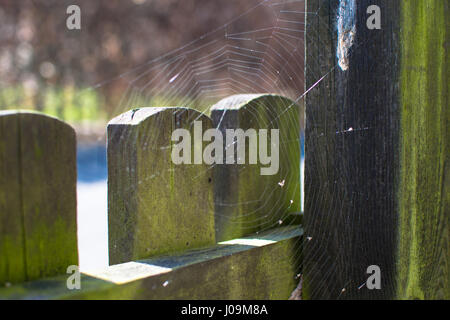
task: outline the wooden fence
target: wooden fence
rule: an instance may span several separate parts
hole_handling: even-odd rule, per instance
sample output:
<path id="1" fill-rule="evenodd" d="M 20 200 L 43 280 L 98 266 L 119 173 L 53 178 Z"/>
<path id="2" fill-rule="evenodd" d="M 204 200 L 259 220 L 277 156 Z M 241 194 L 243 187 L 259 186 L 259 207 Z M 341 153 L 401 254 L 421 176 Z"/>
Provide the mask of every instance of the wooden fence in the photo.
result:
<path id="1" fill-rule="evenodd" d="M 278 111 L 293 103 L 288 99 L 271 95 L 243 95 L 227 98 L 213 107 L 213 119 L 192 109 L 184 108 L 150 108 L 134 109 L 111 120 L 108 126 L 108 207 L 110 268 L 81 275 L 81 289 L 68 290 L 66 268 L 77 264 L 76 205 L 76 142 L 74 130 L 67 124 L 42 114 L 16 111 L 0 113 L 0 282 L 0 299 L 97 299 L 106 298 L 131 299 L 287 299 L 298 284 L 300 243 L 302 231 L 294 216 L 280 227 L 278 220 L 287 213 L 300 211 L 300 151 L 299 108 L 291 107 L 285 117 L 278 117 Z M 249 170 L 237 170 L 238 165 L 174 164 L 170 154 L 175 143 L 171 140 L 173 130 L 184 128 L 195 135 L 194 121 L 201 122 L 203 130 L 217 126 L 221 130 L 240 128 L 246 130 L 254 126 L 253 112 L 261 114 L 267 129 L 279 128 L 290 152 L 280 153 L 279 172 L 272 176 L 259 175 L 260 165 L 249 165 Z M 278 187 L 263 208 L 273 208 L 273 212 L 266 212 L 248 204 L 256 201 L 268 183 L 276 185 L 287 173 L 291 174 L 283 191 Z M 223 211 L 220 203 L 237 203 Z M 225 120 L 216 124 L 218 118 Z"/>
<path id="2" fill-rule="evenodd" d="M 450 9 L 448 1 L 428 0 L 393 1 L 389 0 L 308 0 L 307 16 L 306 31 L 306 86 L 313 89 L 306 95 L 305 196 L 304 226 L 306 241 L 304 247 L 304 298 L 316 299 L 450 299 L 449 205 L 450 201 L 449 130 L 450 111 L 448 98 L 449 88 L 448 49 Z M 381 271 L 381 290 L 370 290 L 364 285 L 368 277 L 367 268 L 371 265 L 378 265 Z M 369 7 L 374 5 L 380 7 L 381 29 L 369 29 L 367 25 Z M 351 35 L 353 42 L 347 41 Z"/>
<path id="3" fill-rule="evenodd" d="M 188 109 L 143 109 L 130 111 L 113 120 L 108 128 L 109 203 L 109 238 L 111 262 L 118 263 L 94 275 L 82 275 L 82 290 L 69 291 L 66 286 L 67 275 L 62 275 L 69 264 L 76 264 L 75 141 L 73 130 L 57 120 L 37 114 L 5 112 L 0 115 L 0 282 L 10 286 L 0 290 L 2 298 L 287 298 L 296 285 L 299 267 L 292 257 L 302 257 L 303 297 L 311 299 L 450 299 L 449 226 L 450 178 L 449 167 L 448 40 L 449 2 L 439 0 L 386 1 L 381 0 L 308 0 L 306 12 L 306 138 L 304 242 L 300 247 L 303 231 L 299 226 L 281 227 L 264 234 L 267 225 L 227 224 L 228 219 L 250 212 L 261 215 L 258 220 L 271 222 L 266 213 L 254 210 L 249 202 L 271 178 L 244 174 L 232 166 L 220 166 L 211 171 L 205 166 L 176 166 L 169 160 L 170 132 L 175 128 L 193 129 L 189 126 L 193 119 L 201 121 L 204 127 L 237 128 L 250 124 L 250 110 L 270 102 L 282 108 L 286 98 L 271 96 L 242 96 L 221 102 L 213 108 L 212 119 Z M 280 178 L 288 172 L 298 181 L 299 145 L 292 144 L 280 160 Z M 287 141 L 299 139 L 296 110 L 292 108 L 291 123 L 276 123 Z M 367 268 L 375 264 L 381 269 L 381 288 L 372 290 L 366 286 Z M 377 5 L 381 10 L 381 30 L 367 28 L 367 7 Z M 299 194 L 287 180 L 287 191 L 294 201 L 293 211 L 299 211 Z M 271 204 L 275 210 L 268 215 L 276 219 L 276 210 L 287 210 L 285 202 Z M 219 205 L 227 202 L 243 204 L 232 208 Z M 273 120 L 275 112 L 261 113 Z"/>

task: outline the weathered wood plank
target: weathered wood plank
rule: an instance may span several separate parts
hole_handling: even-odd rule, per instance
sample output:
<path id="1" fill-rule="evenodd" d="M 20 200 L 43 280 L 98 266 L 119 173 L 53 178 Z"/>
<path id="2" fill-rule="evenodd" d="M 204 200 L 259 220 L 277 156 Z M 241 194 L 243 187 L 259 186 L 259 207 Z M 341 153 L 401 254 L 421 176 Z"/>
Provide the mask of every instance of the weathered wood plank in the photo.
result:
<path id="1" fill-rule="evenodd" d="M 398 298 L 417 299 L 450 299 L 450 155 L 450 106 L 448 98 L 450 90 L 449 55 L 448 51 L 450 32 L 449 24 L 450 2 L 441 0 L 423 1 L 402 1 L 400 18 L 402 31 L 400 35 L 401 50 L 400 87 L 400 113 L 399 136 L 400 142 L 398 203 L 400 217 L 399 224 L 398 283 L 397 294 Z"/>
<path id="2" fill-rule="evenodd" d="M 158 254 L 172 253 L 215 244 L 214 232 L 213 193 L 212 172 L 207 164 L 175 164 L 171 157 L 173 147 L 177 142 L 171 141 L 172 132 L 176 129 L 185 128 L 194 137 L 194 121 L 200 121 L 204 131 L 212 126 L 210 118 L 196 111 L 184 108 L 143 108 L 125 113 L 114 119 L 108 124 L 108 191 L 109 249 L 110 265 L 148 257 Z M 203 148 L 203 142 L 196 147 Z"/>
<path id="3" fill-rule="evenodd" d="M 0 282 L 14 282 L 33 279 L 65 273 L 68 265 L 78 265 L 76 217 L 76 143 L 74 130 L 68 125 L 56 119 L 38 113 L 22 112 L 1 112 L 0 117 L 1 160 L 0 164 L 2 175 L 0 187 L 1 201 L 1 225 L 2 249 L 0 264 L 2 270 L 9 270 L 0 277 Z"/>
<path id="4" fill-rule="evenodd" d="M 305 233 L 304 278 L 304 298 L 354 299 L 399 298 L 449 298 L 449 264 L 448 233 L 449 227 L 448 156 L 448 77 L 446 45 L 448 38 L 446 23 L 449 12 L 446 1 L 314 0 L 308 2 L 307 12 L 316 13 L 307 15 L 307 43 L 306 88 L 316 87 L 306 95 Z M 349 46 L 348 55 L 341 49 L 341 65 L 338 60 L 338 7 L 345 4 L 346 10 L 342 11 L 344 34 L 348 35 L 353 32 L 351 22 L 355 21 L 354 42 Z M 382 30 L 369 30 L 365 24 L 369 15 L 365 12 L 371 4 L 381 7 Z M 369 276 L 366 272 L 369 265 L 378 265 L 381 270 L 381 290 L 369 290 L 364 284 Z"/>
<path id="5" fill-rule="evenodd" d="M 267 94 L 250 94 L 248 95 L 236 95 L 222 100 L 212 107 L 211 112 L 214 127 L 219 129 L 223 137 L 227 136 L 226 132 L 230 129 L 241 129 L 245 132 L 251 128 L 256 131 L 258 145 L 252 151 L 250 145 L 252 138 L 245 138 L 245 160 L 243 164 L 237 164 L 239 142 L 233 144 L 224 141 L 223 153 L 225 158 L 228 151 L 234 149 L 235 157 L 234 164 L 217 164 L 214 169 L 215 180 L 215 217 L 216 237 L 218 241 L 228 240 L 271 228 L 292 223 L 294 217 L 291 213 L 300 212 L 301 208 L 300 199 L 300 139 L 299 106 L 289 99 L 279 96 Z M 259 130 L 267 129 L 267 147 L 268 155 L 273 155 L 277 150 L 279 159 L 272 158 L 272 163 L 262 165 L 260 156 L 261 144 L 266 144 Z M 249 154 L 253 151 L 258 154 L 258 160 L 256 164 L 251 164 Z M 271 129 L 279 129 L 279 140 L 273 140 Z M 273 172 L 262 173 L 262 169 L 273 167 Z"/>
<path id="6" fill-rule="evenodd" d="M 104 270 L 90 275 L 82 275 L 80 290 L 67 290 L 65 276 L 27 283 L 9 288 L 0 289 L 0 299 L 287 299 L 296 285 L 295 279 L 300 267 L 293 257 L 299 252 L 302 233 L 302 228 L 291 226 L 220 244 L 208 249 L 192 251 L 179 255 L 159 257 L 111 266 Z"/>
<path id="7" fill-rule="evenodd" d="M 20 153 L 19 117 L 18 113 L 1 111 L 0 114 L 0 286 L 8 282 L 13 283 L 22 281 L 26 279 L 26 269 L 24 254 L 25 249 L 23 227 L 23 220 L 21 198 L 20 176 L 21 174 L 19 157 Z"/>

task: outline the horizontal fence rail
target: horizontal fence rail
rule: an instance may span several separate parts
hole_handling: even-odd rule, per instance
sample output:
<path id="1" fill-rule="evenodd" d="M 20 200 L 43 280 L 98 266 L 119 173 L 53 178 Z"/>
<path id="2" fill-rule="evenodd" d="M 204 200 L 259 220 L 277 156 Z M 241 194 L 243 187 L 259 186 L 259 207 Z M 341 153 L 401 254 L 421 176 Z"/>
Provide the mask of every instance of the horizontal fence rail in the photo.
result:
<path id="1" fill-rule="evenodd" d="M 81 290 L 67 290 L 67 275 L 24 283 L 8 288 L 0 289 L 0 299 L 287 299 L 297 284 L 294 276 L 298 270 L 298 266 L 291 258 L 293 252 L 300 250 L 300 239 L 303 233 L 300 227 L 284 227 L 271 232 L 221 243 L 209 248 L 176 255 L 163 256 L 115 265 L 95 273 L 81 274 Z M 283 276 L 274 277 L 275 274 Z"/>

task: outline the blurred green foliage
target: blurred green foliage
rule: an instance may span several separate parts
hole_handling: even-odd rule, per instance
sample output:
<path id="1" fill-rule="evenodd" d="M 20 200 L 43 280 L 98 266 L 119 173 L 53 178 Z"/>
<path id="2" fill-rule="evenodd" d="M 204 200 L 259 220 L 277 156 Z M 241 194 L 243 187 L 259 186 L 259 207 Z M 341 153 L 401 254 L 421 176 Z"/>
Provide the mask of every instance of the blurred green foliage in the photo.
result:
<path id="1" fill-rule="evenodd" d="M 209 108 L 217 101 L 213 99 L 194 100 L 186 97 L 169 97 L 156 96 L 148 98 L 135 96 L 111 114 L 107 112 L 105 107 L 106 101 L 100 93 L 92 89 L 79 89 L 72 86 L 60 87 L 47 87 L 41 95 L 33 95 L 21 85 L 16 87 L 0 88 L 0 110 L 5 109 L 13 109 L 36 110 L 69 122 L 76 123 L 87 121 L 107 121 L 121 113 L 133 108 L 154 107 L 189 107 L 204 112 L 209 115 Z"/>
<path id="2" fill-rule="evenodd" d="M 42 99 L 38 100 L 37 96 L 31 94 L 21 86 L 16 87 L 0 88 L 0 99 L 2 108 L 13 109 L 37 110 L 70 122 L 75 122 L 105 120 L 108 117 L 102 108 L 103 100 L 96 91 L 88 89 L 79 89 L 68 86 L 62 88 L 48 87 L 42 95 Z"/>

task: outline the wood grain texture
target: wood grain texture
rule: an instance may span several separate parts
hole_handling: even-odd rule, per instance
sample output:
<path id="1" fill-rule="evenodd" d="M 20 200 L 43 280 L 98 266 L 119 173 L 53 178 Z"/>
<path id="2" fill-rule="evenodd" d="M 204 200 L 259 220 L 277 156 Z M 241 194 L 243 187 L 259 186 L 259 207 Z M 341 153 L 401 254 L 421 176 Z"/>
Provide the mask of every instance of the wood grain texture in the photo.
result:
<path id="1" fill-rule="evenodd" d="M 299 106 L 289 99 L 279 96 L 268 94 L 250 94 L 248 95 L 236 95 L 222 100 L 212 107 L 211 112 L 214 127 L 218 128 L 226 138 L 226 129 L 254 129 L 258 133 L 260 129 L 268 129 L 268 135 L 267 143 L 269 154 L 276 150 L 275 142 L 270 140 L 271 129 L 279 129 L 279 169 L 274 175 L 261 175 L 261 168 L 270 166 L 266 164 L 261 164 L 259 156 L 257 164 L 249 164 L 249 146 L 250 140 L 246 138 L 245 157 L 245 164 L 224 164 L 215 166 L 215 217 L 216 237 L 218 241 L 228 240 L 271 228 L 292 223 L 295 219 L 292 213 L 301 211 L 300 194 L 300 124 L 299 119 L 300 111 Z M 224 143 L 224 154 L 232 145 Z M 258 143 L 262 141 L 259 134 Z M 257 152 L 262 148 L 258 145 Z"/>
<path id="2" fill-rule="evenodd" d="M 19 114 L 11 112 L 7 113 L 3 111 L 0 114 L 0 285 L 4 285 L 7 281 L 13 283 L 22 281 L 26 279 L 26 267 L 24 254 L 25 250 L 23 227 L 23 219 L 21 197 L 21 170 L 19 158 L 20 156 Z"/>
<path id="3" fill-rule="evenodd" d="M 162 254 L 184 251 L 188 249 L 207 246 L 215 244 L 214 231 L 213 194 L 212 172 L 207 164 L 174 164 L 171 157 L 173 145 L 177 143 L 171 141 L 172 132 L 179 128 L 187 128 L 193 138 L 194 120 L 202 121 L 203 131 L 212 127 L 211 120 L 195 110 L 183 108 L 143 108 L 136 111 L 127 112 L 112 120 L 108 126 L 108 191 L 109 253 L 110 265 Z"/>
<path id="4" fill-rule="evenodd" d="M 1 159 L 0 166 L 2 174 L 0 187 L 1 201 L 1 234 L 2 240 L 1 267 L 3 271 L 0 282 L 14 282 L 33 279 L 65 273 L 68 265 L 78 265 L 76 211 L 76 143 L 74 130 L 68 125 L 56 119 L 38 113 L 22 112 L 2 112 L 0 116 L 1 144 Z"/>
<path id="5" fill-rule="evenodd" d="M 401 90 L 400 157 L 399 205 L 400 215 L 400 237 L 399 244 L 398 297 L 409 299 L 450 299 L 450 253 L 449 249 L 450 211 L 450 137 L 449 78 L 449 55 L 448 50 L 450 5 L 448 1 L 416 1 L 402 2 L 401 13 L 402 32 L 400 37 L 401 49 L 401 71 L 400 86 Z"/>
<path id="6" fill-rule="evenodd" d="M 297 284 L 295 278 L 299 271 L 298 261 L 293 258 L 300 249 L 302 228 L 291 226 L 233 241 L 217 245 L 207 249 L 190 251 L 183 254 L 159 257 L 111 266 L 92 275 L 81 275 L 81 290 L 68 290 L 66 286 L 67 277 L 59 277 L 31 282 L 9 288 L 0 288 L 0 299 L 157 299 L 161 300 L 176 299 L 287 299 Z"/>
<path id="7" fill-rule="evenodd" d="M 338 41 L 336 23 L 340 1 L 330 0 L 309 0 L 307 12 L 318 12 L 307 16 L 307 45 L 306 84 L 308 89 L 316 85 L 306 97 L 305 230 L 304 265 L 304 297 L 320 299 L 382 299 L 449 298 L 448 203 L 448 72 L 445 62 L 448 57 L 446 50 L 448 6 L 445 1 L 356 1 L 356 39 L 349 51 L 347 71 L 338 66 L 336 55 Z M 369 30 L 366 26 L 367 17 L 366 10 L 371 4 L 381 7 L 382 30 Z M 369 265 L 378 265 L 381 269 L 381 290 L 370 290 L 364 285 L 369 275 L 365 272 Z M 316 84 L 324 74 L 323 80 Z"/>

